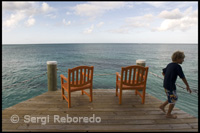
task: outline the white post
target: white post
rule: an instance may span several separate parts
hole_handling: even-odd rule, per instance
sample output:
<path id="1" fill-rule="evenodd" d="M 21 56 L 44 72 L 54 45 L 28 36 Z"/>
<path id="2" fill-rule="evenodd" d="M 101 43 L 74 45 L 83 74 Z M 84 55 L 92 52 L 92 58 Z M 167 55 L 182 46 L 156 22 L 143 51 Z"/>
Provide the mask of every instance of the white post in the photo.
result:
<path id="1" fill-rule="evenodd" d="M 144 59 L 138 59 L 137 61 L 136 59 L 136 64 L 142 66 L 144 66 L 144 68 L 146 63 Z"/>
<path id="2" fill-rule="evenodd" d="M 136 65 L 142 66 L 145 67 L 145 63 L 146 64 L 144 59 L 140 59 L 136 60 Z M 141 77 L 139 77 L 139 81 L 141 81 Z M 142 73 L 140 72 L 139 72 L 140 74 Z"/>
<path id="3" fill-rule="evenodd" d="M 56 91 L 57 89 L 57 61 L 47 61 L 47 70 L 48 84 L 48 91 Z"/>

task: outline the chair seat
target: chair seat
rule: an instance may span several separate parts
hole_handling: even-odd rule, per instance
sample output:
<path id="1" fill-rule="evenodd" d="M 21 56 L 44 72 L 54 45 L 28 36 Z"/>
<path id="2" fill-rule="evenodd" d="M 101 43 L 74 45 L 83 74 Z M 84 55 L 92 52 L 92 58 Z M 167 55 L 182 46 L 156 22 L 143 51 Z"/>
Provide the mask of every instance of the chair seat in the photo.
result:
<path id="1" fill-rule="evenodd" d="M 130 86 L 122 84 L 122 89 L 138 89 L 136 90 L 144 89 L 145 86 L 143 84 L 141 85 L 134 86 Z M 118 86 L 120 87 L 121 82 L 118 80 L 117 83 Z"/>
<path id="2" fill-rule="evenodd" d="M 70 87 L 70 90 L 71 92 L 81 90 L 86 89 L 91 87 L 91 83 L 89 83 L 87 84 L 82 86 L 76 87 Z M 68 83 L 67 82 L 63 84 L 63 86 L 67 92 L 67 85 Z"/>

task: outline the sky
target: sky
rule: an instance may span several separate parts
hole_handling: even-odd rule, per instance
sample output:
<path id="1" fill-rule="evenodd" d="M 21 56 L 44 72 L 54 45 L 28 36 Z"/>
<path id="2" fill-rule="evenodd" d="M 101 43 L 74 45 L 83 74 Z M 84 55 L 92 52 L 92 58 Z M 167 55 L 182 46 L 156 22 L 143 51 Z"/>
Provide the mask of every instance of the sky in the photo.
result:
<path id="1" fill-rule="evenodd" d="M 110 2 L 106 1 L 90 2 L 83 1 L 75 2 L 76 1 L 66 2 L 61 1 L 59 2 L 47 1 L 41 2 L 37 1 L 25 2 L 8 2 L 4 1 L 2 4 L 2 44 L 21 44 L 56 43 L 189 43 L 198 44 L 198 1 L 170 2 L 146 2 L 134 2 L 128 1 L 124 2 Z"/>

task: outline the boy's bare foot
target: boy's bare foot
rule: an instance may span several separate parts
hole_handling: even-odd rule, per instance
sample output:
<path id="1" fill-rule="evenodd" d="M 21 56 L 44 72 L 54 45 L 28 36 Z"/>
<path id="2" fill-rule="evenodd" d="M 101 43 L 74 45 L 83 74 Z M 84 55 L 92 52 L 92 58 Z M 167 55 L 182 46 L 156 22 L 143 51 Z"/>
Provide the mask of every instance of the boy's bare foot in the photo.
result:
<path id="1" fill-rule="evenodd" d="M 164 107 L 161 105 L 159 108 L 165 113 L 166 113 Z"/>
<path id="2" fill-rule="evenodd" d="M 175 115 L 173 115 L 169 114 L 171 115 L 166 115 L 166 118 L 170 118 L 175 119 L 178 117 Z"/>

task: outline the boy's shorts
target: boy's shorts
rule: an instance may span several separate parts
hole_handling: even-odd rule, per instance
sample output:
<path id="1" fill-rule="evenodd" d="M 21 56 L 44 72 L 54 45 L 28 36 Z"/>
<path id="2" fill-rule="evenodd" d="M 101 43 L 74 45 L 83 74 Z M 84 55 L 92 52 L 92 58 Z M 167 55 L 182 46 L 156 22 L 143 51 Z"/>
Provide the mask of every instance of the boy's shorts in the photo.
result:
<path id="1" fill-rule="evenodd" d="M 168 103 L 173 104 L 175 104 L 178 99 L 178 95 L 176 94 L 176 90 L 170 91 L 166 89 L 165 90 L 166 94 L 168 98 Z"/>

